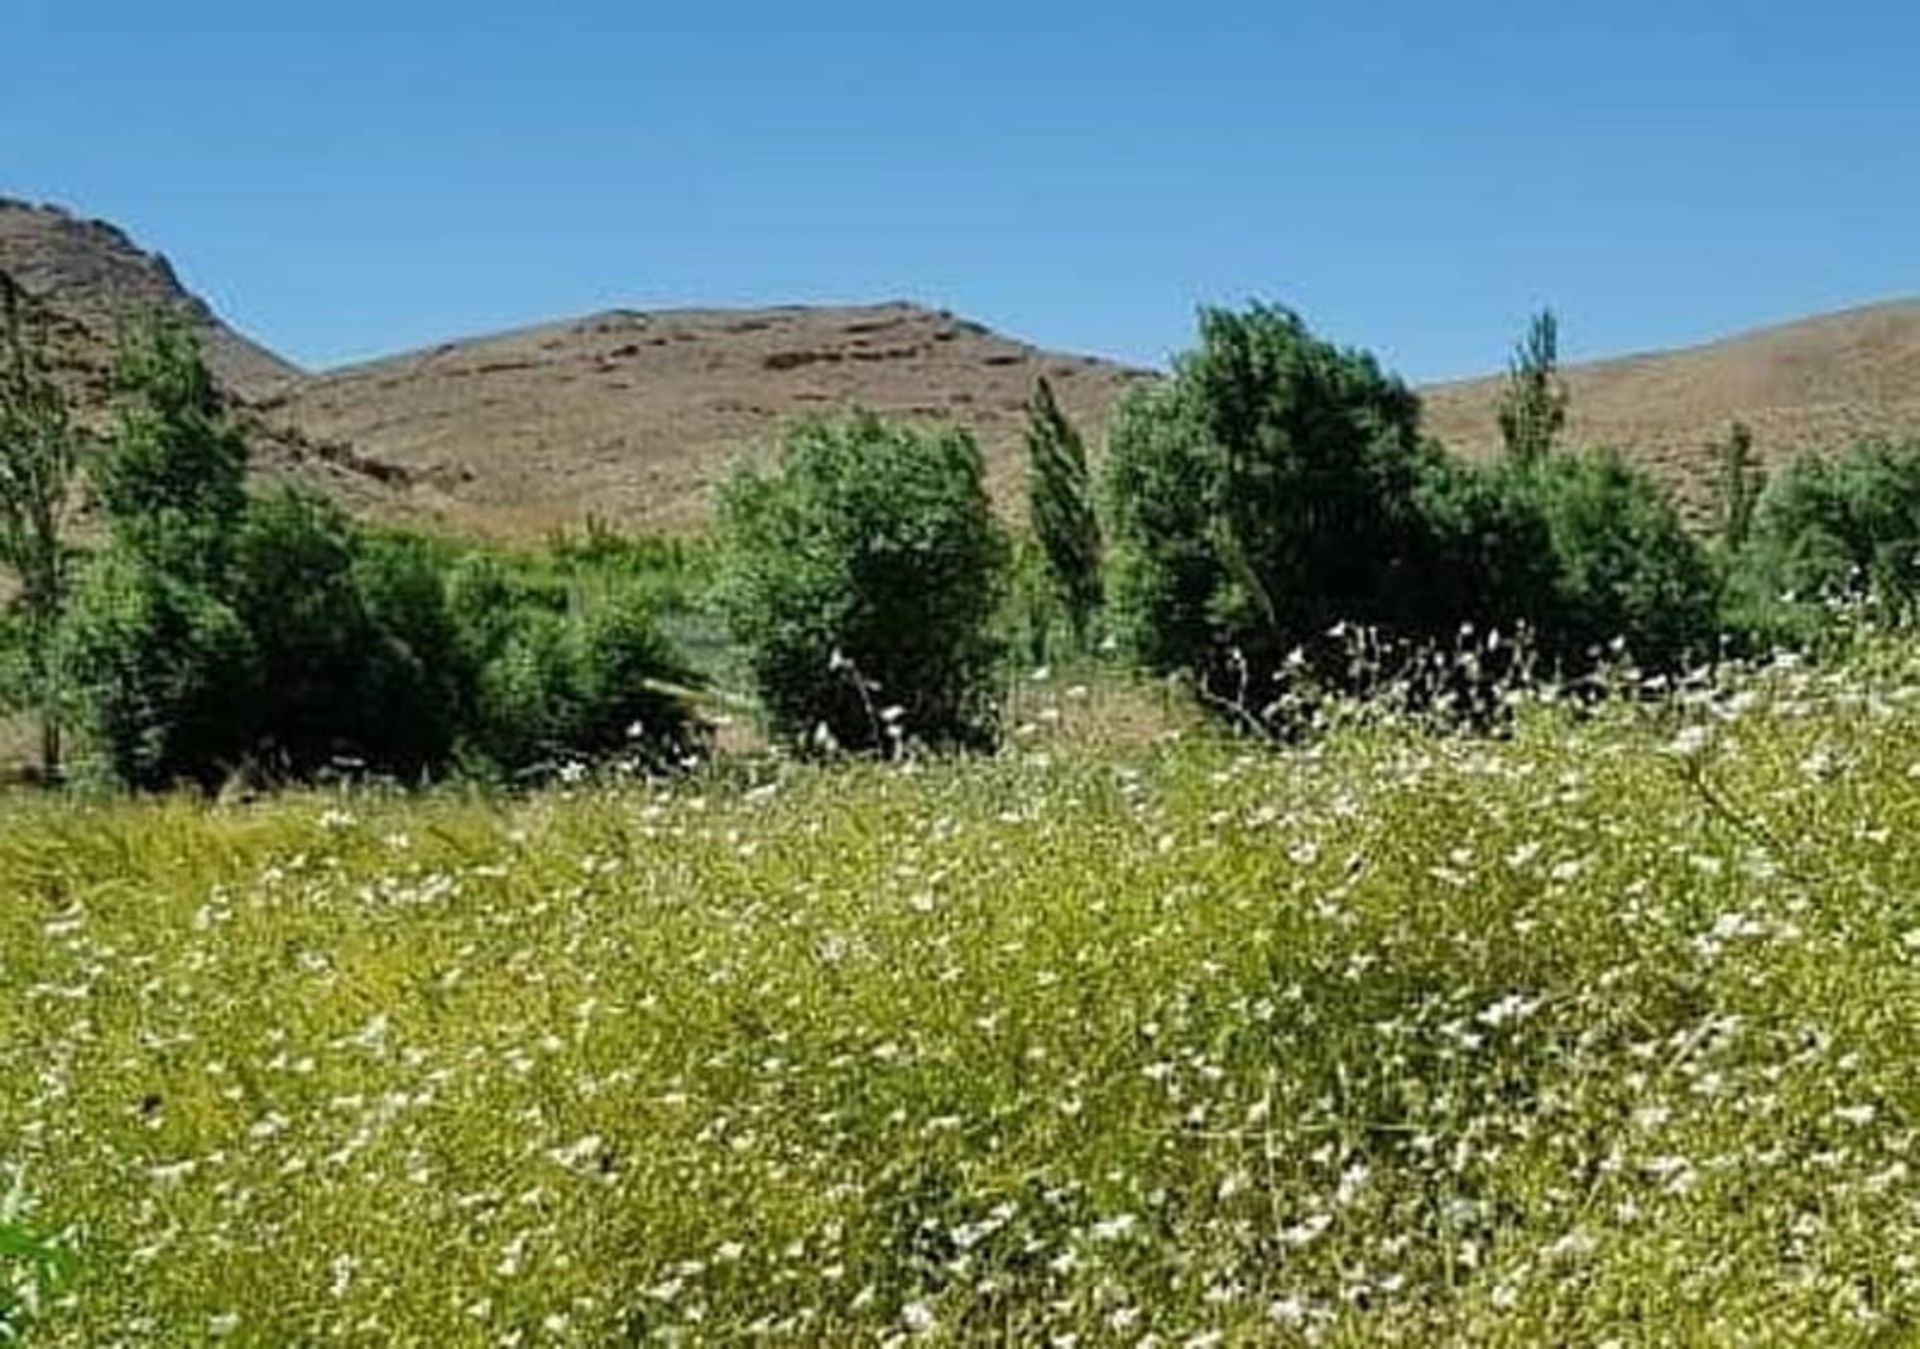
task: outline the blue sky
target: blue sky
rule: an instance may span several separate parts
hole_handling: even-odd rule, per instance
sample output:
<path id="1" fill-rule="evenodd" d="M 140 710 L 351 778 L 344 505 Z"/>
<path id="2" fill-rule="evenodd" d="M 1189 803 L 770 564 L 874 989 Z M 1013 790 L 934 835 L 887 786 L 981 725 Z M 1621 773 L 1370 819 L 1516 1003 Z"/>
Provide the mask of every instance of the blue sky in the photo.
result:
<path id="1" fill-rule="evenodd" d="M 1786 317 L 1920 291 L 1920 6 L 1909 3 L 1428 3 L 930 4 L 422 0 L 3 1 L 0 25 L 10 50 L 0 88 L 0 193 L 61 202 L 127 226 L 240 328 L 312 366 L 599 308 L 919 298 L 1043 344 L 1157 363 L 1186 343 L 1197 303 L 1274 299 L 1419 380 L 1497 368 L 1531 308 L 1554 304 L 1570 357 L 1687 343 Z"/>

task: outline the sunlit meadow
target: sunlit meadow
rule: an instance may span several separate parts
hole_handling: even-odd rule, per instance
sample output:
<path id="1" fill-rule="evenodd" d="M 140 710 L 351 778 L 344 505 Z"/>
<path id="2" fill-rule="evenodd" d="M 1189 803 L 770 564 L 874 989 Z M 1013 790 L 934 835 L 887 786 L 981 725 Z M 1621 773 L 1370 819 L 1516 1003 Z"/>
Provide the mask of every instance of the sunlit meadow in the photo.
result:
<path id="1" fill-rule="evenodd" d="M 669 783 L 579 784 L 523 799 L 299 795 L 256 802 L 0 805 L 0 1325 L 36 1344 L 465 1344 L 957 1341 L 1146 1344 L 1903 1340 L 1920 1332 L 1920 851 L 1920 657 L 1887 646 L 1835 669 L 1783 666 L 1661 702 L 1617 702 L 1588 715 L 1530 708 L 1506 737 L 1439 737 L 1387 723 L 1338 731 L 1311 749 L 1258 749 L 1205 734 L 1075 735 L 1093 700 L 1053 685 L 1028 694 L 1015 746 L 994 760 L 818 767 L 751 762 Z"/>

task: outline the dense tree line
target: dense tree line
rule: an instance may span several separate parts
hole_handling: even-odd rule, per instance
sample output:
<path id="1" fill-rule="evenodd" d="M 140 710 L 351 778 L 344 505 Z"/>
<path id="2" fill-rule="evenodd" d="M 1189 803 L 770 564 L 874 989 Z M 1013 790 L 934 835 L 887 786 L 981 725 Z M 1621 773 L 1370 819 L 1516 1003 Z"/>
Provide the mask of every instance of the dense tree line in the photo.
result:
<path id="1" fill-rule="evenodd" d="M 413 780 L 459 770 L 510 778 L 613 753 L 659 765 L 692 748 L 695 726 L 677 690 L 687 675 L 655 625 L 649 595 L 617 566 L 558 558 L 537 566 L 359 525 L 323 499 L 289 488 L 250 493 L 247 442 L 209 374 L 191 330 L 162 315 L 128 324 L 115 368 L 116 414 L 104 437 L 83 444 L 33 342 L 12 327 L 14 368 L 0 396 L 0 490 L 7 562 L 22 579 L 15 701 L 32 704 L 46 724 L 73 728 L 85 752 L 79 767 L 134 787 L 216 786 L 236 774 L 277 782 L 333 772 L 375 773 Z M 82 486 L 95 523 L 90 548 L 77 549 L 66 526 Z M 50 731 L 43 773 L 61 775 L 57 738 Z"/>
<path id="2" fill-rule="evenodd" d="M 992 513 L 979 448 L 962 428 L 913 429 L 864 413 L 790 426 L 771 465 L 744 467 L 723 487 L 703 606 L 726 634 L 671 620 L 695 610 L 673 583 L 705 545 L 630 542 L 601 527 L 540 552 L 486 550 L 365 526 L 310 493 L 248 488 L 249 447 L 186 327 L 160 316 L 129 323 L 120 343 L 114 420 L 101 434 L 80 428 L 17 296 L 7 290 L 0 381 L 0 567 L 10 577 L 0 693 L 39 720 L 43 774 L 51 781 L 73 767 L 140 788 L 370 772 L 412 781 L 457 772 L 514 780 L 601 758 L 665 768 L 700 747 L 693 670 L 736 660 L 773 735 L 805 751 L 991 746 L 1007 660 L 1123 658 L 1150 672 L 1181 675 L 1204 702 L 1242 729 L 1288 735 L 1326 695 L 1390 696 L 1470 722 L 1498 715 L 1497 689 L 1523 677 L 1578 683 L 1606 665 L 1668 675 L 1721 655 L 1817 641 L 1846 612 L 1905 623 L 1920 596 L 1920 445 L 1876 442 L 1797 460 L 1769 482 L 1743 425 L 1716 445 L 1713 532 L 1692 531 L 1659 485 L 1611 451 L 1563 448 L 1569 405 L 1552 314 L 1539 314 L 1516 350 L 1498 417 L 1506 454 L 1482 465 L 1451 457 L 1423 428 L 1418 396 L 1365 352 L 1333 346 L 1281 307 L 1203 311 L 1196 347 L 1118 406 L 1099 468 L 1044 381 L 1028 402 L 1028 528 L 1017 538 Z"/>
<path id="3" fill-rule="evenodd" d="M 1920 446 L 1865 445 L 1837 457 L 1807 456 L 1769 485 L 1742 425 L 1712 450 L 1718 477 L 1714 532 L 1694 531 L 1662 486 L 1610 449 L 1565 449 L 1570 398 L 1558 368 L 1558 324 L 1550 311 L 1536 315 L 1517 348 L 1497 411 L 1505 455 L 1482 465 L 1452 457 L 1423 430 L 1418 397 L 1367 354 L 1326 343 L 1284 308 L 1203 311 L 1196 348 L 1176 360 L 1171 378 L 1134 389 L 1115 412 L 1101 474 L 1043 382 L 1028 405 L 1028 536 L 995 550 L 975 453 L 958 430 L 925 435 L 864 419 L 797 430 L 777 473 L 743 475 L 722 510 L 723 551 L 733 566 L 734 634 L 747 650 L 777 731 L 872 746 L 907 733 L 948 742 L 986 733 L 986 721 L 950 709 L 991 707 L 992 663 L 984 657 L 998 557 L 1011 559 L 1012 633 L 1023 658 L 1085 657 L 1100 639 L 1145 670 L 1183 676 L 1201 699 L 1237 726 L 1267 734 L 1290 734 L 1326 695 L 1386 696 L 1471 724 L 1498 715 L 1498 690 L 1524 678 L 1576 686 L 1604 672 L 1672 676 L 1704 661 L 1815 639 L 1848 599 L 1904 620 L 1920 587 Z M 866 495 L 823 489 L 813 457 L 833 446 L 836 481 L 859 482 Z M 937 705 L 911 706 L 907 689 L 939 689 Z"/>

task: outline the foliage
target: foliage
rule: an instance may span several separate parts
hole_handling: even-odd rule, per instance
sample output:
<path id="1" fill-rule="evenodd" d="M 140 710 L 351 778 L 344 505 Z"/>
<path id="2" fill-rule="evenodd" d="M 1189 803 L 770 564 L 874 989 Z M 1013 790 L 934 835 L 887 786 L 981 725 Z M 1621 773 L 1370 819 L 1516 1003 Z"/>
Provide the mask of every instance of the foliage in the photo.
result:
<path id="1" fill-rule="evenodd" d="M 1200 348 L 1178 360 L 1171 382 L 1136 390 L 1117 412 L 1106 470 L 1115 551 L 1111 607 L 1117 632 L 1150 669 L 1191 671 L 1204 691 L 1240 703 L 1260 693 L 1296 649 L 1326 677 L 1340 677 L 1326 634 L 1339 623 L 1357 624 L 1408 637 L 1431 629 L 1435 618 L 1416 597 L 1433 542 L 1419 507 L 1419 491 L 1439 453 L 1419 437 L 1417 398 L 1364 352 L 1342 350 L 1313 337 L 1299 318 L 1283 309 L 1256 306 L 1243 313 L 1202 311 Z"/>
<path id="2" fill-rule="evenodd" d="M 1533 495 L 1544 522 L 1554 568 L 1552 587 L 1534 619 L 1549 660 L 1565 673 L 1579 673 L 1617 649 L 1646 671 L 1670 673 L 1714 654 L 1719 624 L 1719 585 L 1706 551 L 1687 530 L 1671 500 L 1653 480 L 1608 450 L 1537 460 L 1519 471 L 1524 489 Z"/>
<path id="3" fill-rule="evenodd" d="M 1715 527 L 1720 544 L 1729 554 L 1736 554 L 1745 547 L 1751 534 L 1755 511 L 1766 486 L 1767 476 L 1754 453 L 1752 431 L 1746 424 L 1736 420 L 1731 424 L 1726 438 L 1713 446 Z"/>
<path id="4" fill-rule="evenodd" d="M 773 472 L 743 466 L 720 494 L 721 572 L 718 597 L 775 733 L 797 745 L 823 738 L 844 747 L 884 751 L 905 737 L 932 745 L 984 745 L 995 735 L 993 675 L 997 644 L 991 630 L 1006 561 L 1006 545 L 987 500 L 980 454 L 969 434 L 958 428 L 918 430 L 859 412 L 843 420 L 801 423 L 789 430 Z"/>
<path id="5" fill-rule="evenodd" d="M 226 414 L 192 332 L 179 317 L 157 311 L 124 325 L 115 373 L 121 402 L 114 431 L 89 473 L 109 528 L 111 542 L 86 567 L 61 632 L 62 659 L 73 678 L 78 723 L 113 776 L 130 785 L 155 789 L 189 781 L 210 788 L 237 765 L 247 751 L 251 700 L 257 689 L 254 639 L 230 601 L 226 574 L 245 503 L 246 444 Z"/>
<path id="6" fill-rule="evenodd" d="M 19 588 L 13 605 L 23 618 L 15 648 L 21 658 L 20 699 L 35 710 L 41 726 L 41 774 L 46 781 L 56 780 L 61 770 L 61 715 L 63 696 L 56 653 L 56 632 L 70 586 L 69 517 L 83 437 L 73 422 L 69 400 L 50 372 L 45 328 L 27 331 L 18 287 L 7 273 L 0 274 L 0 451 L 0 568 L 12 572 Z"/>
<path id="7" fill-rule="evenodd" d="M 490 564 L 450 544 L 361 527 L 318 497 L 286 489 L 252 500 L 245 491 L 246 442 L 228 417 L 189 328 L 162 316 L 128 327 L 119 366 L 123 406 L 111 446 L 96 467 L 96 490 L 107 514 L 112 543 L 89 567 L 63 642 L 92 745 L 114 777 L 132 786 L 214 785 L 235 772 L 280 781 L 342 771 L 421 779 L 463 764 L 491 775 L 520 776 L 615 753 L 659 767 L 679 761 L 698 739 L 675 688 L 692 681 L 652 622 L 660 575 L 689 571 L 691 550 L 623 542 L 602 528 L 580 545 L 499 562 L 500 584 L 490 589 L 466 584 Z"/>
<path id="8" fill-rule="evenodd" d="M 457 734 L 464 672 L 452 658 L 457 648 L 437 576 L 420 555 L 391 546 L 373 551 L 340 509 L 312 495 L 284 489 L 250 502 L 234 540 L 227 595 L 252 642 L 254 691 L 245 711 L 247 755 L 257 769 L 277 778 L 306 778 L 324 770 L 346 768 L 415 777 L 449 763 Z"/>
<path id="9" fill-rule="evenodd" d="M 1778 666 L 1684 698 L 1603 704 L 1576 718 L 1529 704 L 1501 739 L 1433 738 L 1387 724 L 1257 756 L 1205 735 L 1090 753 L 1038 740 L 1034 752 L 930 764 L 782 766 L 499 800 L 452 792 L 285 794 L 237 811 L 183 800 L 0 803 L 0 981 L 0 1162 L 26 1169 L 38 1229 L 74 1233 L 82 1271 L 32 1326 L 35 1344 L 707 1342 L 875 1343 L 921 1331 L 931 1343 L 1904 1343 L 1920 1323 L 1916 928 L 1920 666 L 1911 647 L 1888 645 L 1845 669 Z"/>
<path id="10" fill-rule="evenodd" d="M 1030 527 L 1046 566 L 1047 579 L 1065 613 L 1076 647 L 1085 651 L 1102 598 L 1102 544 L 1083 439 L 1059 407 L 1049 381 L 1039 377 L 1026 406 L 1025 442 L 1028 462 L 1028 502 Z"/>
<path id="11" fill-rule="evenodd" d="M 1820 625 L 1828 600 L 1856 600 L 1868 604 L 1887 620 L 1909 619 L 1920 590 L 1920 442 L 1875 441 L 1865 441 L 1838 455 L 1807 455 L 1797 458 L 1769 486 L 1758 505 L 1751 539 L 1741 558 L 1738 584 L 1748 605 L 1793 631 Z"/>
<path id="12" fill-rule="evenodd" d="M 244 435 L 229 415 L 200 350 L 197 336 L 182 318 L 160 309 L 131 318 L 123 327 L 114 375 L 121 400 L 117 420 L 101 457 L 90 468 L 96 498 L 119 542 L 180 578 L 207 584 L 217 578 L 246 504 L 245 480 L 249 454 Z"/>
<path id="13" fill-rule="evenodd" d="M 258 686 L 252 636 L 232 606 L 205 584 L 160 566 L 125 542 L 115 541 L 93 559 L 84 572 L 63 625 L 62 658 L 80 694 L 77 721 L 93 751 L 117 780 L 138 788 L 161 789 L 185 782 L 213 788 L 247 756 L 250 701 Z"/>
<path id="14" fill-rule="evenodd" d="M 63 1246 L 29 1226 L 10 1211 L 12 1202 L 0 1202 L 0 1343 L 22 1342 L 47 1302 L 67 1284 L 73 1273 L 74 1260 Z M 17 1201 L 18 1190 L 0 1200 Z"/>
<path id="15" fill-rule="evenodd" d="M 519 573 L 499 559 L 476 553 L 463 560 L 449 577 L 449 605 L 464 667 L 473 673 L 472 707 L 462 741 L 469 765 L 518 777 L 552 772 L 568 764 L 616 756 L 654 768 L 670 767 L 699 748 L 700 737 L 679 690 L 695 678 L 672 652 L 656 626 L 649 595 L 631 579 L 601 574 L 595 582 L 559 582 Z"/>
<path id="16" fill-rule="evenodd" d="M 1081 636 L 1076 634 L 1065 612 L 1059 588 L 1043 551 L 1034 539 L 1016 536 L 1011 541 L 1007 571 L 1007 591 L 1000 624 L 1006 649 L 1016 663 L 1030 670 L 1047 666 L 1058 658 L 1076 656 L 1085 650 Z"/>
<path id="17" fill-rule="evenodd" d="M 1558 373 L 1558 324 L 1552 309 L 1543 309 L 1534 316 L 1522 341 L 1516 346 L 1497 414 L 1503 442 L 1509 457 L 1523 463 L 1532 463 L 1550 454 L 1565 422 L 1569 395 Z"/>

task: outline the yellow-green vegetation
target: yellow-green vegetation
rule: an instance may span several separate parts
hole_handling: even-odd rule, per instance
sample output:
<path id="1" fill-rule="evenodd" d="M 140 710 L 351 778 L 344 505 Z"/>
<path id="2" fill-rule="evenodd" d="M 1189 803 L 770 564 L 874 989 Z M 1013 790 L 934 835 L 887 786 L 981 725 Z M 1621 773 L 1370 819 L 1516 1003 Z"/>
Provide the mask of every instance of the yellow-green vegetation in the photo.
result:
<path id="1" fill-rule="evenodd" d="M 885 1340 L 1203 1344 L 1295 1341 L 1715 1342 L 1904 1340 L 1920 1330 L 1920 1072 L 1920 656 L 1889 647 L 1837 669 L 1785 666 L 1666 702 L 1523 712 L 1509 737 L 1441 739 L 1387 724 L 1334 732 L 1310 750 L 1256 749 L 1198 734 L 1095 745 L 1027 729 L 996 759 L 813 768 L 739 763 L 676 783 L 580 784 L 521 799 L 296 795 L 249 804 L 16 802 L 0 828 L 0 1262 L 15 1283 L 7 1319 L 35 1343 L 490 1344 Z"/>

